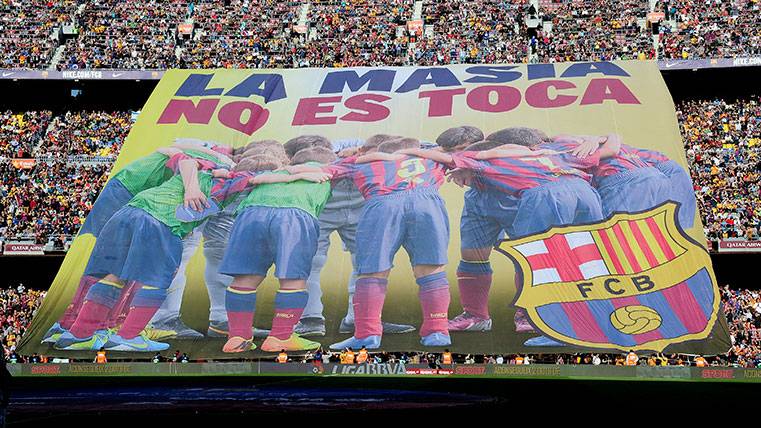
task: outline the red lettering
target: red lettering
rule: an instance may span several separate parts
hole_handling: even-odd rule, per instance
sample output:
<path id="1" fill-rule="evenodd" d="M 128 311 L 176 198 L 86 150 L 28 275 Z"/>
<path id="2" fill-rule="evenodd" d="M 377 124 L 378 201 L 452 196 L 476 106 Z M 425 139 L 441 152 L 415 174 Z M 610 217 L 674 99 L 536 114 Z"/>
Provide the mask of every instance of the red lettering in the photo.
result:
<path id="1" fill-rule="evenodd" d="M 269 111 L 263 108 L 257 104 L 245 101 L 235 101 L 224 105 L 220 110 L 218 116 L 219 122 L 230 128 L 237 130 L 250 136 L 259 129 L 267 122 L 269 115 Z M 244 120 L 243 118 L 246 112 L 248 112 L 248 119 Z"/>
<path id="2" fill-rule="evenodd" d="M 199 101 L 197 106 L 192 100 L 179 100 L 173 99 L 168 103 L 157 122 L 159 124 L 175 124 L 179 122 L 180 118 L 184 116 L 188 123 L 199 124 L 208 124 L 220 100 L 218 99 L 204 99 Z"/>
<path id="3" fill-rule="evenodd" d="M 601 104 L 606 100 L 614 100 L 621 104 L 641 104 L 635 96 L 622 81 L 618 79 L 602 78 L 598 78 L 590 81 L 579 105 Z"/>
<path id="4" fill-rule="evenodd" d="M 332 113 L 334 110 L 334 105 L 326 105 L 329 103 L 337 103 L 341 101 L 341 96 L 335 96 L 331 97 L 302 98 L 299 102 L 292 123 L 293 126 L 308 125 L 316 125 L 335 124 L 338 119 L 334 116 L 316 116 L 321 113 Z"/>
<path id="5" fill-rule="evenodd" d="M 379 94 L 360 94 L 347 99 L 344 106 L 353 110 L 358 110 L 362 112 L 353 111 L 339 118 L 344 121 L 363 122 L 376 122 L 387 118 L 390 114 L 390 110 L 386 107 L 377 103 L 381 103 L 391 99 L 391 97 Z"/>
<path id="6" fill-rule="evenodd" d="M 419 99 L 429 98 L 428 117 L 433 117 L 452 116 L 452 111 L 453 99 L 455 95 L 461 95 L 466 92 L 465 88 L 459 88 L 455 89 L 448 89 L 442 90 L 424 91 L 419 93 Z"/>
<path id="7" fill-rule="evenodd" d="M 550 80 L 535 83 L 528 87 L 525 95 L 526 101 L 530 106 L 538 108 L 549 108 L 564 107 L 569 105 L 576 101 L 577 96 L 558 94 L 557 90 L 574 89 L 577 87 L 572 82 L 561 80 Z M 550 96 L 550 88 L 554 89 L 554 96 Z"/>
<path id="8" fill-rule="evenodd" d="M 521 94 L 519 90 L 513 87 L 507 86 L 480 86 L 468 92 L 467 99 L 467 103 L 469 107 L 475 110 L 485 112 L 507 112 L 514 109 L 520 104 L 521 98 Z M 491 93 L 496 94 L 496 99 L 494 103 L 491 102 Z"/>

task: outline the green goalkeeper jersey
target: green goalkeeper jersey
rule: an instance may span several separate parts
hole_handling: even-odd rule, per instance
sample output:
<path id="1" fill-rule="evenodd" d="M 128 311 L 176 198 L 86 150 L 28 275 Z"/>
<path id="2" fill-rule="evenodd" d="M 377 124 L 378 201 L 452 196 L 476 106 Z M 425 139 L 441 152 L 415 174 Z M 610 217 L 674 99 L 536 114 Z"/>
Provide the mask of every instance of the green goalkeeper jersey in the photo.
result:
<path id="1" fill-rule="evenodd" d="M 171 229 L 172 233 L 179 237 L 183 238 L 192 232 L 194 228 L 201 224 L 204 220 L 189 222 L 183 222 L 176 217 L 176 208 L 184 203 L 185 188 L 181 175 L 174 175 L 164 183 L 138 193 L 127 205 L 142 209 Z M 198 176 L 200 191 L 209 199 L 214 180 L 210 172 L 199 171 Z"/>
<path id="2" fill-rule="evenodd" d="M 276 208 L 298 208 L 318 218 L 331 194 L 331 186 L 329 182 L 317 183 L 304 180 L 298 180 L 293 182 L 264 184 L 257 185 L 241 202 L 237 209 L 236 215 L 249 206 L 262 206 Z M 284 171 L 278 171 L 271 174 L 289 174 Z"/>
<path id="3" fill-rule="evenodd" d="M 115 174 L 112 178 L 120 181 L 129 192 L 135 195 L 143 191 L 160 185 L 170 179 L 174 175 L 174 171 L 166 165 L 170 157 L 161 153 L 155 152 L 151 154 L 138 159 L 130 163 Z M 207 160 L 218 163 L 218 159 L 211 155 L 203 152 L 192 150 L 183 150 L 183 153 L 194 158 Z"/>

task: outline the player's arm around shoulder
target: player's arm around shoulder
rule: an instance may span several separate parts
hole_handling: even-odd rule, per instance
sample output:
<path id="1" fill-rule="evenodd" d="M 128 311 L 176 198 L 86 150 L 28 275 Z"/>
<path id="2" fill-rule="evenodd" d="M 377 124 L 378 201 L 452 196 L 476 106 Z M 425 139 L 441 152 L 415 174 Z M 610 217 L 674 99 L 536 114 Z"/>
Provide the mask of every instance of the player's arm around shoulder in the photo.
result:
<path id="1" fill-rule="evenodd" d="M 292 182 L 299 180 L 304 180 L 317 183 L 321 183 L 330 180 L 330 174 L 320 171 L 316 172 L 304 172 L 292 174 L 261 174 L 251 178 L 249 181 L 250 184 L 255 185 Z"/>
<path id="2" fill-rule="evenodd" d="M 410 149 L 404 149 L 395 153 L 397 154 L 420 157 L 421 158 L 432 160 L 436 162 L 441 163 L 448 166 L 452 166 L 454 164 L 454 160 L 451 154 L 437 150 L 412 148 Z"/>
<path id="3" fill-rule="evenodd" d="M 600 158 L 609 158 L 617 155 L 621 148 L 623 141 L 622 137 L 617 134 L 611 134 L 606 136 L 602 144 L 599 149 L 600 153 Z"/>
<path id="4" fill-rule="evenodd" d="M 197 211 L 202 211 L 204 207 L 208 208 L 210 206 L 205 195 L 200 189 L 198 174 L 199 163 L 192 159 L 184 159 L 179 162 L 178 167 L 185 191 L 184 192 L 184 205 Z"/>
<path id="5" fill-rule="evenodd" d="M 388 153 L 374 152 L 357 157 L 355 163 L 368 163 L 378 161 L 396 161 L 404 159 L 406 157 L 402 154 L 398 153 Z"/>

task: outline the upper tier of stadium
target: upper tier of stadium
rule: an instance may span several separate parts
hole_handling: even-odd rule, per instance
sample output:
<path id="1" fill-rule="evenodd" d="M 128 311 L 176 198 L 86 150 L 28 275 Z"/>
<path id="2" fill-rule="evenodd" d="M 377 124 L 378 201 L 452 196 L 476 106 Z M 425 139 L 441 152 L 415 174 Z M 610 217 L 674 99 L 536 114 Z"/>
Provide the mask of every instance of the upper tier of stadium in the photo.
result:
<path id="1" fill-rule="evenodd" d="M 8 0 L 0 2 L 0 68 L 42 70 L 116 69 L 123 70 L 163 70 L 171 68 L 274 68 L 400 65 L 431 65 L 461 63 L 527 63 L 627 59 L 697 60 L 704 59 L 749 58 L 761 55 L 761 2 L 754 0 L 625 0 L 621 1 L 583 0 L 327 0 L 280 1 L 266 0 L 186 0 L 126 2 L 110 0 Z"/>

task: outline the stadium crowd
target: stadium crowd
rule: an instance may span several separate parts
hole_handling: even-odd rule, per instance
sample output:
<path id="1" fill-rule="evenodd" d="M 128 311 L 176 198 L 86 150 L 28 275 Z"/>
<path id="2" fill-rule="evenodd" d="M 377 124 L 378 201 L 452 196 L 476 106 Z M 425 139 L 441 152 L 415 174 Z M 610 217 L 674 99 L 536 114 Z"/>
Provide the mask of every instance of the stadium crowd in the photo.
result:
<path id="1" fill-rule="evenodd" d="M 62 23 L 66 22 L 76 8 L 77 2 L 72 0 L 39 1 L 25 0 L 2 0 L 0 6 L 0 66 L 4 68 L 32 68 L 36 69 L 47 68 L 57 44 L 55 33 Z"/>
<path id="2" fill-rule="evenodd" d="M 544 2 L 543 12 L 543 21 L 551 23 L 551 31 L 542 31 L 530 44 L 536 52 L 539 62 L 551 62 L 626 59 L 655 59 L 655 51 L 650 33 L 642 24 L 649 9 L 648 2 L 639 0 L 629 0 L 614 2 L 599 0 L 577 0 L 563 3 Z"/>
<path id="3" fill-rule="evenodd" d="M 761 367 L 761 294 L 758 290 L 732 289 L 726 286 L 721 288 L 723 311 L 727 318 L 732 346 L 729 352 L 723 355 L 705 357 L 706 363 L 715 366 L 729 366 L 750 368 Z M 10 362 L 44 362 L 48 360 L 42 355 L 21 356 L 16 351 L 16 345 L 26 330 L 45 296 L 46 292 L 27 289 L 22 285 L 16 287 L 0 288 L 0 340 L 5 350 L 5 359 Z M 572 354 L 555 354 L 453 355 L 453 362 L 460 364 L 535 364 L 626 365 L 626 354 L 576 353 Z M 372 353 L 369 362 L 388 363 L 423 364 L 433 368 L 442 366 L 442 355 L 424 352 L 382 352 Z M 655 366 L 695 366 L 701 357 L 678 354 L 654 354 L 640 356 L 636 364 Z M 325 351 L 318 354 L 308 353 L 301 357 L 292 356 L 289 361 L 307 363 L 317 358 L 326 363 L 352 363 L 356 360 L 346 358 L 346 353 Z M 158 353 L 150 359 L 154 362 L 187 362 L 191 360 L 187 354 L 177 350 L 173 354 L 169 351 L 164 355 Z"/>
<path id="4" fill-rule="evenodd" d="M 689 100 L 677 104 L 677 113 L 699 206 L 707 238 L 714 241 L 728 238 L 759 239 L 761 230 L 761 115 L 761 101 L 757 95 L 737 100 Z"/>
<path id="5" fill-rule="evenodd" d="M 179 54 L 175 62 L 179 68 L 250 68 L 295 67 L 294 59 L 297 43 L 304 39 L 291 29 L 298 21 L 298 10 L 301 3 L 290 1 L 271 2 L 253 1 L 233 1 L 229 2 L 211 2 L 197 3 L 189 13 L 194 21 L 195 28 L 191 35 L 178 35 Z"/>
<path id="6" fill-rule="evenodd" d="M 724 312 L 727 318 L 733 346 L 727 355 L 728 360 L 741 367 L 761 367 L 761 293 L 757 290 L 733 290 L 727 286 L 721 289 Z"/>
<path id="7" fill-rule="evenodd" d="M 42 244 L 53 241 L 58 248 L 69 237 L 75 235 L 103 186 L 113 163 L 131 126 L 131 112 L 69 112 L 55 116 L 49 111 L 29 111 L 25 112 L 7 112 L 0 114 L 0 217 L 0 240 L 15 240 L 32 241 Z"/>
<path id="8" fill-rule="evenodd" d="M 20 358 L 16 352 L 16 347 L 21 337 L 25 332 L 45 296 L 45 292 L 26 288 L 21 284 L 15 287 L 0 288 L 0 342 L 3 346 L 5 354 L 3 357 L 9 361 L 13 360 L 14 353 L 16 359 Z"/>
<path id="9" fill-rule="evenodd" d="M 660 59 L 718 58 L 761 55 L 761 7 L 756 0 L 663 0 L 654 8 L 666 16 L 659 24 L 656 44 L 646 17 L 651 10 L 649 0 L 606 1 L 602 0 L 540 0 L 537 9 L 530 9 L 529 0 L 461 0 L 424 2 L 419 18 L 426 27 L 407 28 L 407 23 L 417 18 L 414 0 L 184 0 L 135 2 L 52 0 L 44 1 L 8 0 L 0 2 L 0 48 L 3 54 L 2 68 L 120 69 L 214 68 L 219 67 L 328 67 L 390 65 L 429 65 L 454 63 L 547 62 L 574 60 L 653 59 L 658 51 Z M 62 26 L 70 26 L 77 31 L 63 33 Z M 60 44 L 62 53 L 54 54 Z"/>
<path id="10" fill-rule="evenodd" d="M 82 164 L 57 161 L 38 161 L 31 170 L 18 169 L 10 162 L 0 162 L 0 215 L 2 219 L 0 226 L 0 239 L 10 240 L 33 241 L 38 244 L 44 244 L 52 241 L 56 248 L 62 248 L 67 238 L 76 234 L 103 186 L 112 164 Z"/>
<path id="11" fill-rule="evenodd" d="M 528 2 L 524 0 L 502 1 L 475 1 L 457 0 L 444 2 L 431 2 L 425 7 L 424 18 L 425 24 L 433 26 L 434 31 L 430 36 L 426 35 L 420 38 L 415 47 L 412 58 L 413 63 L 417 65 L 438 65 L 456 63 L 494 63 L 509 62 L 518 63 L 527 61 L 528 39 L 523 19 Z"/>
<path id="12" fill-rule="evenodd" d="M 16 112 L 6 111 L 0 113 L 0 157 L 5 158 L 26 158 L 31 156 L 33 151 L 45 133 L 50 122 L 52 115 L 51 111 L 38 111 Z"/>
<path id="13" fill-rule="evenodd" d="M 666 13 L 666 21 L 660 26 L 659 49 L 661 59 L 729 58 L 761 55 L 761 6 L 757 0 L 718 0 L 714 1 L 698 0 L 668 0 L 660 3 L 657 9 Z"/>

